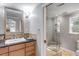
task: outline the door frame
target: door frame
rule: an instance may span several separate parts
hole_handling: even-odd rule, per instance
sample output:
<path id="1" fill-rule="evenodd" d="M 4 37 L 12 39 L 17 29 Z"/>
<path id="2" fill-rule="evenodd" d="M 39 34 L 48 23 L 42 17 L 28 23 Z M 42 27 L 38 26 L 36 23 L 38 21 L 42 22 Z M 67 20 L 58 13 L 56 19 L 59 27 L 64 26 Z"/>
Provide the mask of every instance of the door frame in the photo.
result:
<path id="1" fill-rule="evenodd" d="M 46 8 L 46 4 L 43 8 L 43 25 L 44 29 L 43 27 L 44 32 L 43 30 L 44 34 L 43 32 L 44 44 L 44 51 L 43 49 L 44 53 L 44 56 L 46 56 L 46 50 L 47 44 L 46 33 L 46 17 L 47 19 L 46 14 L 47 16 Z"/>
<path id="2" fill-rule="evenodd" d="M 46 25 L 47 21 L 47 7 L 51 5 L 52 4 L 54 3 L 46 3 L 48 4 L 44 4 L 43 7 L 43 33 L 44 45 L 44 51 L 43 49 L 44 53 L 44 56 L 46 56 L 47 44 L 47 33 L 46 35 L 47 27 Z"/>

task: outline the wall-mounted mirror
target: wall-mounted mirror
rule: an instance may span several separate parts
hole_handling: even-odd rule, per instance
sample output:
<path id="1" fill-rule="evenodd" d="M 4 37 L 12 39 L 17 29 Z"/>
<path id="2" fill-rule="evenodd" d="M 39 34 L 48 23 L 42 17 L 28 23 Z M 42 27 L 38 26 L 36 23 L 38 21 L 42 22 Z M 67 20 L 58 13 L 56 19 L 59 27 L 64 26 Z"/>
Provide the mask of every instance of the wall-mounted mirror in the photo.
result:
<path id="1" fill-rule="evenodd" d="M 6 31 L 15 32 L 16 32 L 16 22 L 14 17 L 9 17 L 11 16 L 7 17 L 7 26 L 5 27 L 7 27 Z"/>
<path id="2" fill-rule="evenodd" d="M 6 20 L 6 32 L 13 32 L 17 33 L 18 32 L 23 32 L 22 23 L 23 16 L 23 12 L 18 10 L 16 10 L 9 8 L 5 8 L 5 12 Z"/>

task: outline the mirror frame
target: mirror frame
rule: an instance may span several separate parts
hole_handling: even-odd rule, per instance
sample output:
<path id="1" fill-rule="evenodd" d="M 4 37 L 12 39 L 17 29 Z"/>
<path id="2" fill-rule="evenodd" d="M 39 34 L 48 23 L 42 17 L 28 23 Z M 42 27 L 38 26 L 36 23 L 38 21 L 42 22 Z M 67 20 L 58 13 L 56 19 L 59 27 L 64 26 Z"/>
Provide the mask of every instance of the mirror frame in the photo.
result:
<path id="1" fill-rule="evenodd" d="M 8 7 L 4 7 L 4 23 L 5 31 L 4 31 L 6 36 L 8 34 L 13 34 L 24 33 L 24 27 L 23 24 L 24 26 L 23 17 L 23 12 L 24 11 L 13 8 Z M 21 23 L 21 27 L 20 25 L 21 29 L 21 32 L 6 32 L 6 26 L 7 18 L 7 14 L 6 9 L 9 9 L 17 11 L 22 12 L 22 13 L 21 17 L 22 15 Z M 16 21 L 16 20 L 15 19 L 15 21 Z"/>

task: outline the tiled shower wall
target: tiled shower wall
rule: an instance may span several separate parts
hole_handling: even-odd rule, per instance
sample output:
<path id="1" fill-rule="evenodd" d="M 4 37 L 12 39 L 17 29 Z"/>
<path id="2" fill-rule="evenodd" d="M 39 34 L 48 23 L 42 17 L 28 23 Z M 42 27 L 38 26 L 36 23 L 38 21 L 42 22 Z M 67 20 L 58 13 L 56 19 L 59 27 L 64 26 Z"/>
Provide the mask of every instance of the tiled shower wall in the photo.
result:
<path id="1" fill-rule="evenodd" d="M 69 33 L 69 16 L 63 16 L 61 25 L 60 30 L 61 31 L 60 34 L 60 42 L 62 47 L 75 51 L 76 51 L 76 42 L 79 38 L 79 34 L 73 34 Z"/>

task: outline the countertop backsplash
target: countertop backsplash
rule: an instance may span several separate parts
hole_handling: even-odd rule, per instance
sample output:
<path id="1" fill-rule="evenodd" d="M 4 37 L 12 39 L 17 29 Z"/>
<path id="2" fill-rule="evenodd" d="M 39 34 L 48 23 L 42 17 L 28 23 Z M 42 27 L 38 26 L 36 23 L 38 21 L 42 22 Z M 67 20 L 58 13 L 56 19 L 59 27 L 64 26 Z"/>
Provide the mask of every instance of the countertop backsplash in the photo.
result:
<path id="1" fill-rule="evenodd" d="M 4 40 L 5 38 L 4 34 L 0 34 L 0 40 Z"/>

